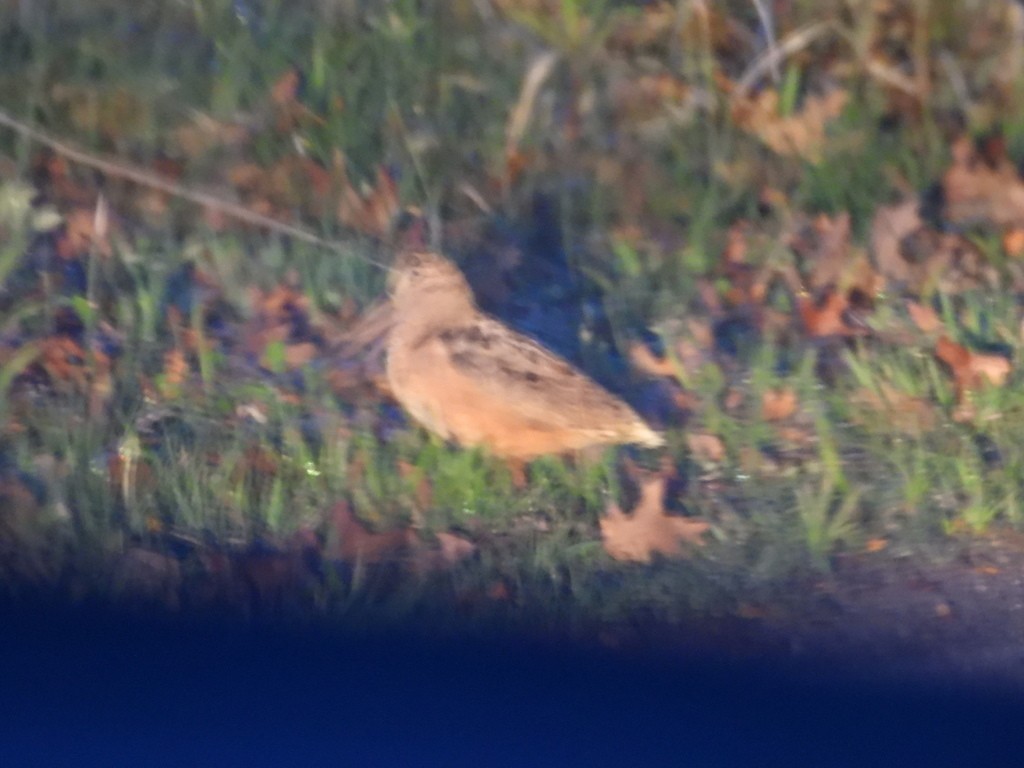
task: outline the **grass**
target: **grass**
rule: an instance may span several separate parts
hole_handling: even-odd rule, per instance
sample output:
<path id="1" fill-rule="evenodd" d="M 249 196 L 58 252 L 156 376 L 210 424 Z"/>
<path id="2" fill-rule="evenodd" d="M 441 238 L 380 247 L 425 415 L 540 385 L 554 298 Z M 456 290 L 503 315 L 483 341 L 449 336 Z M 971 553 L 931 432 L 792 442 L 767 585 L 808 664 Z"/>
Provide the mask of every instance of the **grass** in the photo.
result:
<path id="1" fill-rule="evenodd" d="M 384 288 L 373 242 L 354 237 L 341 255 L 281 240 L 210 231 L 187 209 L 144 224 L 130 213 L 110 255 L 89 254 L 85 294 L 66 291 L 48 275 L 26 299 L 8 289 L 0 307 L 7 348 L 0 369 L 4 401 L 5 510 L 32 563 L 13 571 L 74 572 L 106 562 L 135 543 L 154 546 L 169 531 L 227 542 L 286 541 L 298 531 L 319 526 L 333 503 L 346 497 L 361 520 L 377 530 L 412 524 L 427 535 L 467 529 L 487 544 L 476 559 L 439 578 L 443 590 L 463 597 L 506 583 L 511 606 L 618 619 L 644 610 L 666 617 L 735 601 L 750 584 L 828 568 L 832 556 L 878 536 L 915 541 L 952 531 L 1018 523 L 1024 457 L 1015 440 L 1023 407 L 1016 386 L 979 390 L 969 422 L 951 423 L 956 398 L 948 377 L 923 345 L 844 344 L 838 354 L 788 332 L 739 340 L 735 355 L 710 354 L 696 370 L 677 365 L 677 379 L 700 403 L 685 428 L 721 438 L 726 459 L 704 465 L 692 456 L 679 427 L 669 431 L 669 458 L 689 483 L 676 502 L 714 522 L 712 541 L 690 560 L 639 567 L 612 563 L 600 546 L 596 520 L 609 500 L 627 496 L 613 453 L 590 465 L 548 459 L 533 464 L 527 489 L 517 489 L 507 468 L 482 453 L 455 449 L 381 415 L 379 404 L 338 403 L 323 360 L 292 372 L 281 340 L 249 352 L 267 371 L 239 352 L 245 322 L 260 314 L 249 289 L 289 283 L 310 299 L 314 316 L 333 316 L 349 301 L 363 307 Z M 774 154 L 736 125 L 713 83 L 735 55 L 689 17 L 683 31 L 700 45 L 621 56 L 609 47 L 616 23 L 643 16 L 627 3 L 565 3 L 554 17 L 533 11 L 485 19 L 465 4 L 370 3 L 365 10 L 264 3 L 250 18 L 228 2 L 123 5 L 99 2 L 85 12 L 21 21 L 0 11 L 0 32 L 18 44 L 0 45 L 0 106 L 88 147 L 143 159 L 181 152 L 180 137 L 164 128 L 184 124 L 193 110 L 224 120 L 243 110 L 259 125 L 271 87 L 290 65 L 306 75 L 301 101 L 312 111 L 289 131 L 256 130 L 249 159 L 269 165 L 296 149 L 328 167 L 339 149 L 356 183 L 372 181 L 377 166 L 396 168 L 401 195 L 454 222 L 481 216 L 466 189 L 487 195 L 516 223 L 537 190 L 557 199 L 570 262 L 587 286 L 598 286 L 620 349 L 635 326 L 690 315 L 706 279 L 722 294 L 732 286 L 719 258 L 732 222 L 764 216 L 764 261 L 790 258 L 779 238 L 798 211 L 851 213 L 858 242 L 865 241 L 872 215 L 908 181 L 917 190 L 941 173 L 948 159 L 931 112 L 882 130 L 888 106 L 877 83 L 861 71 L 850 83 L 851 101 L 831 129 L 835 149 L 818 165 Z M 77 316 L 92 350 L 116 342 L 120 351 L 109 381 L 100 354 L 89 353 L 77 385 L 59 382 L 42 395 L 16 385 L 41 353 L 37 343 L 67 307 Z M 0 281 L 11 286 L 37 232 L 29 207 L 32 147 L 4 135 L 0 155 L 11 157 L 20 180 L 0 183 Z M 977 291 L 936 298 L 949 332 L 962 341 L 1009 345 L 1019 355 L 1019 308 L 1009 295 Z M 635 124 L 616 123 L 615 68 L 654 66 L 686 81 L 690 98 Z M 549 47 L 563 58 L 517 152 L 528 160 L 513 180 L 505 145 L 507 123 L 533 55 Z M 762 394 L 781 387 L 796 390 L 801 409 L 787 438 L 759 410 Z M 352 579 L 327 580 L 339 593 L 318 603 L 342 610 L 376 594 L 374 576 L 358 569 Z M 216 183 L 233 163 L 231 146 L 187 156 L 186 177 Z M 187 334 L 195 341 L 195 376 L 176 388 L 164 357 Z M 786 67 L 782 113 L 793 115 L 816 73 L 794 62 Z M 856 400 L 865 391 L 897 403 L 926 402 L 917 428 Z M 20 477 L 45 478 L 39 515 L 18 514 Z M 996 234 L 982 231 L 977 243 L 1003 275 L 1013 271 Z M 181 277 L 190 262 L 213 277 L 216 302 Z M 879 323 L 902 314 L 901 300 L 881 296 L 872 316 Z M 635 152 L 640 173 L 602 166 L 603 157 Z M 185 312 L 186 322 L 168 330 L 168 307 L 204 305 L 218 310 Z M 761 215 L 761 191 L 784 189 L 787 203 Z M 425 599 L 422 583 L 390 596 L 407 607 Z M 794 30 L 831 11 L 807 8 L 785 23 Z M 329 216 L 317 221 L 295 202 L 310 228 L 337 235 Z M 131 189 L 111 189 L 113 211 L 127 210 Z M 628 224 L 673 234 L 629 239 Z M 940 38 L 952 40 L 957 20 L 941 16 Z M 671 353 L 682 337 L 669 322 L 663 338 Z M 835 366 L 835 383 L 822 384 L 821 365 Z M 852 41 L 877 33 L 858 27 L 846 31 Z M 746 4 L 736 4 L 737 19 L 753 19 Z M 573 135 L 564 126 L 583 113 Z"/>

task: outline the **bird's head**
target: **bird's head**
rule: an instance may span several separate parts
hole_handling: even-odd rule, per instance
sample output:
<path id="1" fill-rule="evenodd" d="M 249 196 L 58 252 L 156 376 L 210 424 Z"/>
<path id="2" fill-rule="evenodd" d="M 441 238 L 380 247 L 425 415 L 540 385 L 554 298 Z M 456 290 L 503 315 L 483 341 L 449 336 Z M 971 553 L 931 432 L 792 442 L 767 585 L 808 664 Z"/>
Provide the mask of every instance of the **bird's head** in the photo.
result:
<path id="1" fill-rule="evenodd" d="M 427 250 L 415 250 L 411 249 L 400 252 L 391 268 L 388 278 L 388 288 L 394 302 L 399 305 L 410 300 L 417 302 L 434 302 L 454 300 L 472 302 L 472 292 L 462 273 L 454 264 L 438 254 Z"/>

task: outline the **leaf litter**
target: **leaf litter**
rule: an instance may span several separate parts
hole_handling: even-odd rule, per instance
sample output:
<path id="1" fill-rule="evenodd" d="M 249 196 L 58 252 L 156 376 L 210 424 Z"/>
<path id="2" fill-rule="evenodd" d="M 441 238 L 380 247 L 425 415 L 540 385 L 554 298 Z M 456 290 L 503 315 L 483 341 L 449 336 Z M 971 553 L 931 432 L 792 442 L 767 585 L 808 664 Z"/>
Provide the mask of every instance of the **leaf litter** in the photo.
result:
<path id="1" fill-rule="evenodd" d="M 808 419 L 814 412 L 808 386 L 783 382 L 747 395 L 752 350 L 769 343 L 795 355 L 811 348 L 820 362 L 816 386 L 837 387 L 852 370 L 851 357 L 908 353 L 939 364 L 937 377 L 922 390 L 886 368 L 852 390 L 850 422 L 873 415 L 905 434 L 928 437 L 944 429 L 945 416 L 984 432 L 984 408 L 974 404 L 1014 381 L 1015 358 L 997 345 L 1019 346 L 1019 329 L 978 320 L 967 298 L 976 290 L 1021 291 L 1022 177 L 1001 134 L 974 137 L 962 129 L 945 138 L 950 157 L 936 177 L 936 195 L 897 183 L 903 201 L 875 207 L 863 222 L 850 211 L 805 210 L 792 178 L 861 142 L 857 132 L 842 134 L 863 73 L 880 84 L 896 122 L 917 126 L 931 73 L 880 25 L 858 59 L 793 48 L 792 64 L 809 76 L 815 59 L 829 87 L 809 82 L 796 94 L 770 78 L 753 89 L 734 64 L 753 59 L 752 42 L 723 11 L 703 8 L 704 19 L 677 25 L 672 3 L 646 3 L 640 13 L 610 17 L 593 59 L 575 37 L 599 28 L 588 19 L 574 27 L 553 4 L 502 3 L 500 12 L 560 50 L 526 61 L 517 76 L 519 98 L 505 113 L 491 157 L 465 164 L 458 193 L 448 192 L 440 239 L 456 243 L 467 262 L 491 245 L 474 215 L 516 208 L 527 198 L 530 185 L 556 170 L 622 190 L 615 227 L 620 246 L 638 248 L 640 270 L 603 266 L 622 286 L 623 310 L 646 319 L 628 292 L 643 269 L 669 281 L 678 262 L 694 256 L 686 229 L 673 224 L 696 209 L 693 191 L 677 190 L 647 153 L 669 152 L 667 137 L 713 115 L 706 89 L 721 88 L 732 129 L 761 151 L 706 170 L 715 184 L 754 183 L 760 216 L 732 212 L 685 300 L 659 303 L 661 348 L 641 341 L 626 345 L 634 372 L 662 385 L 657 418 L 672 429 L 687 425 L 675 459 L 690 461 L 719 488 L 731 460 L 777 480 L 793 465 L 813 469 L 821 460 Z M 274 405 L 291 404 L 347 441 L 357 433 L 391 434 L 380 362 L 388 321 L 387 302 L 330 311 L 305 292 L 293 272 L 275 285 L 239 286 L 205 253 L 170 281 L 159 314 L 157 349 L 143 368 L 126 365 L 118 301 L 142 225 L 175 220 L 174 188 L 118 184 L 103 195 L 54 147 L 32 156 L 39 191 L 62 215 L 57 229 L 33 232 L 19 276 L 28 294 L 62 305 L 41 323 L 6 322 L 0 350 L 0 366 L 11 365 L 7 435 L 28 431 L 36 399 L 78 397 L 85 401 L 83 421 L 97 421 L 119 408 L 125 376 L 134 380 L 150 413 L 205 392 L 212 397 L 225 377 L 268 387 Z M 410 187 L 383 156 L 358 164 L 342 149 L 313 155 L 300 146 L 325 124 L 324 106 L 305 102 L 298 68 L 281 71 L 251 113 L 223 120 L 196 113 L 166 131 L 177 158 L 153 161 L 152 175 L 177 182 L 197 166 L 222 194 L 205 200 L 204 217 L 215 233 L 278 232 L 265 218 L 296 228 L 321 220 L 378 241 L 386 239 Z M 416 531 L 419 521 L 379 526 L 365 504 L 334 488 L 318 497 L 315 533 L 302 544 L 275 538 L 274 555 L 229 547 L 230 560 L 259 594 L 270 595 L 275 581 L 301 581 L 314 572 L 297 552 L 316 550 L 322 559 L 371 564 L 399 562 L 413 574 L 455 569 L 481 552 L 481 543 L 452 530 Z M 589 534 L 614 559 L 635 562 L 694 555 L 714 521 L 667 514 L 663 475 L 640 481 L 640 502 L 630 514 L 611 501 Z M 216 449 L 205 458 L 205 469 L 246 485 L 260 503 L 271 504 L 281 478 L 309 471 L 274 421 L 279 418 L 262 403 L 218 419 L 226 432 L 264 428 L 237 457 Z M 66 86 L 49 94 L 76 126 L 117 147 L 138 128 L 130 117 L 146 110 L 121 88 L 101 96 Z M 166 584 L 179 584 L 156 536 L 126 550 L 117 578 L 149 598 L 169 601 Z M 158 462 L 181 460 L 183 445 L 136 463 L 110 446 L 108 483 L 121 504 L 147 485 Z M 512 295 L 544 243 L 527 231 L 490 292 L 498 306 Z M 710 84 L 665 63 L 678 38 L 709 44 L 716 57 Z M 313 403 L 302 376 L 324 363 L 342 416 Z M 758 440 L 737 447 L 721 415 L 758 421 Z M 606 115 L 622 154 L 593 151 L 601 138 L 587 133 Z M 436 504 L 437 485 L 424 474 L 411 494 L 418 509 Z M 579 78 L 580 67 L 610 63 L 607 92 Z M 533 144 L 546 130 L 567 151 L 558 159 Z M 605 350 L 616 346 L 601 318 L 587 330 Z M 352 484 L 373 484 L 373 469 L 349 462 Z M 600 246 L 588 241 L 572 258 L 599 261 Z M 225 553 L 197 542 L 192 547 L 210 564 Z M 226 196 L 257 217 L 234 219 Z M 240 513 L 233 523 L 252 540 L 258 535 Z M 995 253 L 977 232 L 991 232 L 1006 254 Z M 989 55 L 968 45 L 965 62 Z M 903 312 L 890 312 L 895 295 Z"/>

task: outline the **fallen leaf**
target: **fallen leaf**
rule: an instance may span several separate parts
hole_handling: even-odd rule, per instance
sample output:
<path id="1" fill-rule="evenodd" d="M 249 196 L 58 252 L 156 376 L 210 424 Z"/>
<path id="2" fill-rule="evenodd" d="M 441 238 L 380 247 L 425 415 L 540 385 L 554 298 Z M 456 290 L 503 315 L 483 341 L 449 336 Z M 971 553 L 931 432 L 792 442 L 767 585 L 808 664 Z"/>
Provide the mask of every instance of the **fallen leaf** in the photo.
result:
<path id="1" fill-rule="evenodd" d="M 791 388 L 779 388 L 765 391 L 762 396 L 761 412 L 764 419 L 771 422 L 786 420 L 796 412 L 798 405 L 798 398 L 796 392 Z"/>
<path id="2" fill-rule="evenodd" d="M 935 356 L 950 368 L 953 374 L 959 399 L 968 391 L 979 389 L 985 382 L 999 388 L 1005 383 L 1012 369 L 1011 361 L 1002 355 L 978 353 L 943 336 L 937 342 L 935 348 Z"/>
<path id="3" fill-rule="evenodd" d="M 817 292 L 830 286 L 839 286 L 842 291 L 857 289 L 867 296 L 876 296 L 884 286 L 885 279 L 878 273 L 862 249 L 856 248 L 851 244 L 851 217 L 847 211 L 833 216 L 821 214 L 797 227 L 789 239 L 791 247 L 800 259 L 802 276 L 809 290 Z"/>
<path id="4" fill-rule="evenodd" d="M 875 262 L 882 274 L 893 282 L 906 282 L 910 280 L 912 267 L 904 255 L 903 246 L 904 239 L 923 227 L 924 223 L 920 215 L 920 200 L 913 198 L 897 204 L 879 207 L 874 214 L 871 227 L 871 248 Z"/>
<path id="5" fill-rule="evenodd" d="M 599 521 L 605 549 L 612 558 L 619 560 L 645 563 L 650 561 L 655 553 L 671 556 L 680 555 L 683 545 L 690 544 L 699 546 L 704 543 L 702 537 L 709 527 L 709 522 L 667 515 L 663 506 L 663 497 L 666 479 L 660 476 L 654 476 L 641 482 L 641 499 L 631 515 L 627 515 L 614 503 L 609 505 L 606 516 Z"/>
<path id="6" fill-rule="evenodd" d="M 631 362 L 636 369 L 652 376 L 675 378 L 675 370 L 671 361 L 667 358 L 661 358 L 655 355 L 644 342 L 634 342 L 629 349 L 629 357 Z"/>
<path id="7" fill-rule="evenodd" d="M 815 300 L 806 295 L 798 297 L 798 309 L 806 332 L 813 337 L 821 337 L 839 335 L 852 335 L 857 331 L 846 322 L 845 316 L 849 307 L 849 300 L 846 294 L 831 288 L 821 299 Z"/>
<path id="8" fill-rule="evenodd" d="M 453 565 L 465 559 L 475 553 L 477 547 L 472 541 L 448 532 L 440 532 L 435 535 L 439 545 L 439 551 L 444 562 L 448 565 Z"/>
<path id="9" fill-rule="evenodd" d="M 906 305 L 909 315 L 912 321 L 917 328 L 924 333 L 931 334 L 944 330 L 945 325 L 938 313 L 932 307 L 913 300 L 907 300 Z"/>
<path id="10" fill-rule="evenodd" d="M 284 362 L 289 369 L 293 370 L 307 366 L 316 359 L 319 353 L 319 348 L 314 342 L 300 342 L 302 343 L 291 344 L 286 347 L 284 355 Z"/>
<path id="11" fill-rule="evenodd" d="M 963 135 L 952 147 L 953 162 L 943 177 L 942 184 L 945 206 L 945 218 L 954 223 L 964 225 L 986 221 L 999 225 L 1021 225 L 1024 221 L 1024 185 L 1016 166 L 1004 150 L 996 152 L 990 151 L 983 155 L 978 153 L 971 138 Z"/>
<path id="12" fill-rule="evenodd" d="M 270 101 L 277 107 L 281 108 L 290 107 L 297 103 L 299 87 L 302 80 L 301 72 L 295 67 L 289 67 L 272 85 L 270 91 Z"/>
<path id="13" fill-rule="evenodd" d="M 332 539 L 325 553 L 327 557 L 344 561 L 357 561 L 365 563 L 373 563 L 394 559 L 405 553 L 417 544 L 417 537 L 411 529 L 397 529 L 378 533 L 372 532 L 357 519 L 347 501 L 340 501 L 330 510 L 329 519 L 333 527 Z"/>
<path id="14" fill-rule="evenodd" d="M 433 546 L 420 542 L 412 551 L 408 558 L 407 565 L 411 572 L 422 575 L 448 570 L 475 554 L 477 547 L 472 541 L 448 532 L 440 532 L 436 534 L 437 545 Z"/>
<path id="15" fill-rule="evenodd" d="M 688 449 L 695 460 L 702 464 L 714 464 L 722 462 L 725 457 L 725 449 L 723 441 L 717 436 L 706 433 L 691 433 L 686 434 L 686 441 Z"/>
<path id="16" fill-rule="evenodd" d="M 177 399 L 182 393 L 184 385 L 190 372 L 189 362 L 185 353 L 179 345 L 165 351 L 163 373 L 158 382 L 158 388 L 162 397 L 166 399 Z"/>
<path id="17" fill-rule="evenodd" d="M 1019 258 L 1024 257 L 1024 227 L 1018 226 L 1009 229 L 1003 235 L 1003 249 L 1007 256 L 1014 258 Z"/>
<path id="18" fill-rule="evenodd" d="M 400 208 L 397 183 L 393 176 L 383 167 L 377 167 L 374 185 L 363 185 L 358 191 L 350 181 L 345 157 L 340 152 L 335 154 L 333 171 L 339 199 L 337 211 L 338 220 L 344 225 L 366 235 L 382 237 L 387 234 Z"/>
<path id="19" fill-rule="evenodd" d="M 433 487 L 428 473 L 424 472 L 421 468 L 406 460 L 398 459 L 398 470 L 401 478 L 412 486 L 413 496 L 416 502 L 417 511 L 421 513 L 431 507 L 433 500 Z"/>
<path id="20" fill-rule="evenodd" d="M 867 411 L 873 412 L 881 422 L 885 429 L 894 429 L 909 435 L 920 435 L 933 429 L 938 421 L 938 416 L 934 403 L 899 390 L 887 383 L 883 383 L 876 389 L 862 388 L 851 395 L 851 403 L 859 409 L 853 412 L 853 420 L 858 423 L 869 421 Z"/>
<path id="21" fill-rule="evenodd" d="M 826 94 L 808 96 L 804 101 L 801 110 L 788 115 L 781 115 L 779 92 L 769 88 L 752 97 L 737 101 L 733 107 L 733 117 L 739 127 L 753 134 L 777 154 L 800 157 L 812 163 L 819 163 L 823 157 L 826 144 L 826 130 L 829 123 L 840 115 L 848 100 L 848 93 L 837 88 Z"/>

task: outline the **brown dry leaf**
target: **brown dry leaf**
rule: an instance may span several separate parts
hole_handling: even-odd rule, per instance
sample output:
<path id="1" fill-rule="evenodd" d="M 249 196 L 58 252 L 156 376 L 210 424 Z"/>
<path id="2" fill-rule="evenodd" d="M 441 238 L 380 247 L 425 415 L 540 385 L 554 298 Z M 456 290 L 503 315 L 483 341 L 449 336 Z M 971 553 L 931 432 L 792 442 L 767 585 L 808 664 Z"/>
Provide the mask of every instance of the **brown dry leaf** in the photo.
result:
<path id="1" fill-rule="evenodd" d="M 920 200 L 912 198 L 900 203 L 878 208 L 872 220 L 871 233 L 871 248 L 875 262 L 882 274 L 893 282 L 909 282 L 912 278 L 913 264 L 904 256 L 904 240 L 924 227 L 924 223 L 920 216 Z"/>
<path id="2" fill-rule="evenodd" d="M 933 334 L 944 330 L 945 326 L 940 316 L 932 307 L 925 305 L 913 300 L 906 300 L 906 307 L 909 315 L 912 321 L 917 328 L 924 333 L 929 334 Z"/>
<path id="3" fill-rule="evenodd" d="M 765 391 L 762 396 L 761 411 L 762 418 L 770 422 L 782 421 L 789 418 L 796 413 L 799 404 L 797 394 L 792 388 L 778 388 Z"/>
<path id="4" fill-rule="evenodd" d="M 630 345 L 629 356 L 632 365 L 638 370 L 655 377 L 666 377 L 675 379 L 675 369 L 670 359 L 657 357 L 644 342 L 635 342 Z"/>
<path id="5" fill-rule="evenodd" d="M 195 158 L 211 150 L 223 147 L 239 148 L 248 143 L 251 137 L 249 128 L 239 123 L 225 123 L 203 114 L 196 114 L 193 120 L 174 129 L 170 135 L 171 141 L 176 148 L 188 158 Z"/>
<path id="6" fill-rule="evenodd" d="M 406 528 L 374 533 L 367 529 L 356 517 L 347 502 L 339 501 L 330 511 L 329 518 L 333 528 L 333 537 L 325 553 L 329 558 L 367 563 L 374 563 L 398 558 L 419 542 L 413 530 Z"/>
<path id="7" fill-rule="evenodd" d="M 180 347 L 176 346 L 164 353 L 164 362 L 163 375 L 159 382 L 159 388 L 161 396 L 166 399 L 175 399 L 181 395 L 183 386 L 190 372 L 190 368 L 186 354 Z"/>
<path id="8" fill-rule="evenodd" d="M 916 292 L 926 288 L 954 292 L 978 286 L 993 288 L 999 284 L 999 275 L 977 246 L 964 236 L 954 232 L 940 232 L 926 225 L 920 215 L 920 202 L 914 198 L 896 205 L 880 208 L 873 219 L 871 237 L 873 255 L 879 270 L 890 282 L 905 285 Z"/>
<path id="9" fill-rule="evenodd" d="M 307 296 L 288 284 L 281 284 L 268 291 L 252 288 L 249 292 L 253 315 L 244 328 L 242 343 L 247 353 L 258 357 L 262 366 L 269 369 L 281 364 L 287 369 L 292 370 L 305 366 L 320 355 L 322 348 L 322 338 L 319 325 L 310 317 L 310 303 Z"/>
<path id="10" fill-rule="evenodd" d="M 42 341 L 40 347 L 40 353 L 35 364 L 42 368 L 52 385 L 59 387 L 68 383 L 77 391 L 84 392 L 87 387 L 88 372 L 86 366 L 86 353 L 79 343 L 66 336 L 53 336 Z"/>
<path id="11" fill-rule="evenodd" d="M 1016 166 L 1005 152 L 1005 146 L 998 150 L 991 149 L 992 143 L 988 145 L 989 150 L 983 155 L 976 151 L 973 141 L 965 136 L 957 140 L 952 147 L 953 162 L 942 179 L 945 207 L 945 217 L 955 224 L 968 224 L 981 221 L 987 221 L 1000 225 L 1024 225 L 1024 185 Z"/>
<path id="12" fill-rule="evenodd" d="M 958 397 L 962 397 L 967 392 L 978 389 L 984 382 L 1000 388 L 1005 383 L 1012 369 L 1011 361 L 1001 355 L 976 353 L 944 336 L 936 342 L 935 353 L 936 357 L 950 368 L 954 376 Z"/>
<path id="13" fill-rule="evenodd" d="M 882 384 L 877 391 L 864 388 L 852 394 L 851 401 L 855 406 L 878 414 L 884 421 L 886 428 L 891 428 L 909 435 L 919 435 L 933 429 L 939 420 L 934 403 L 902 392 L 887 384 Z M 859 422 L 867 420 L 854 411 L 854 419 Z"/>
<path id="14" fill-rule="evenodd" d="M 696 373 L 712 358 L 715 345 L 711 319 L 705 318 L 688 318 L 686 325 L 687 334 L 675 344 L 675 354 L 681 369 L 689 373 Z"/>
<path id="15" fill-rule="evenodd" d="M 609 48 L 632 52 L 648 49 L 655 45 L 664 44 L 677 28 L 678 20 L 678 12 L 674 4 L 665 0 L 644 3 L 639 13 L 625 14 L 618 18 L 608 37 Z"/>
<path id="16" fill-rule="evenodd" d="M 475 553 L 477 548 L 475 544 L 470 540 L 448 532 L 440 532 L 436 534 L 441 558 L 446 565 L 451 566 L 466 559 Z"/>
<path id="17" fill-rule="evenodd" d="M 754 135 L 775 152 L 781 155 L 800 157 L 812 163 L 820 162 L 824 154 L 827 124 L 841 114 L 849 95 L 843 90 L 836 89 L 826 94 L 807 96 L 799 112 L 786 116 L 779 115 L 779 93 L 775 90 L 766 90 L 752 97 L 736 102 L 733 107 L 733 116 L 738 126 Z"/>
<path id="18" fill-rule="evenodd" d="M 722 397 L 722 405 L 725 410 L 730 413 L 734 413 L 741 409 L 746 401 L 746 393 L 738 387 L 734 386 L 730 386 Z"/>
<path id="19" fill-rule="evenodd" d="M 844 293 L 855 291 L 870 299 L 876 296 L 884 289 L 885 279 L 875 268 L 864 250 L 851 246 L 851 220 L 848 211 L 831 217 L 823 213 L 798 228 L 790 238 L 791 247 L 801 260 L 801 271 L 804 276 L 804 284 L 814 292 L 836 285 Z"/>
<path id="20" fill-rule="evenodd" d="M 684 104 L 692 89 L 685 81 L 668 72 L 659 73 L 647 73 L 613 79 L 609 86 L 609 98 L 613 112 L 623 125 L 636 126 L 637 130 L 643 130 L 644 124 L 659 125 L 658 121 L 668 113 L 667 106 Z"/>
<path id="21" fill-rule="evenodd" d="M 270 102 L 279 108 L 290 107 L 298 102 L 298 91 L 301 81 L 301 74 L 297 67 L 289 67 L 272 85 L 270 91 Z"/>
<path id="22" fill-rule="evenodd" d="M 1009 229 L 1003 234 L 1002 243 L 1005 254 L 1011 258 L 1018 259 L 1024 257 L 1024 227 L 1018 226 Z"/>
<path id="23" fill-rule="evenodd" d="M 398 464 L 399 475 L 405 481 L 414 483 L 413 493 L 418 511 L 423 512 L 431 507 L 433 500 L 433 487 L 427 474 L 414 464 L 403 459 L 399 459 Z"/>
<path id="24" fill-rule="evenodd" d="M 104 257 L 109 257 L 112 252 L 108 231 L 97 231 L 97 226 L 102 218 L 96 214 L 106 206 L 100 204 L 99 206 L 85 207 L 77 207 L 65 215 L 63 232 L 57 246 L 58 256 L 67 260 L 78 258 L 92 251 Z"/>
<path id="25" fill-rule="evenodd" d="M 850 306 L 847 294 L 834 289 L 829 289 L 822 298 L 816 301 L 809 296 L 805 295 L 798 297 L 798 310 L 806 332 L 812 337 L 821 337 L 837 335 L 852 335 L 860 332 L 856 329 L 851 327 L 846 321 L 846 314 Z"/>
<path id="26" fill-rule="evenodd" d="M 721 463 L 725 457 L 725 449 L 723 441 L 717 436 L 706 433 L 695 433 L 691 432 L 686 434 L 686 441 L 688 449 L 695 460 L 702 464 L 714 464 Z"/>
<path id="27" fill-rule="evenodd" d="M 423 575 L 448 570 L 475 554 L 477 550 L 476 545 L 470 540 L 448 532 L 440 532 L 436 534 L 437 546 L 431 546 L 421 543 L 413 551 L 409 557 L 407 564 L 411 572 Z"/>
<path id="28" fill-rule="evenodd" d="M 284 354 L 284 362 L 288 369 L 293 370 L 307 366 L 318 357 L 319 351 L 318 345 L 312 342 L 298 342 L 300 343 L 290 344 L 286 346 Z"/>
<path id="29" fill-rule="evenodd" d="M 378 237 L 382 237 L 388 233 L 392 222 L 400 209 L 397 183 L 391 174 L 382 166 L 377 167 L 374 185 L 363 185 L 358 191 L 352 184 L 348 175 L 346 159 L 339 151 L 334 154 L 334 166 L 333 171 L 334 183 L 339 191 L 339 201 L 337 211 L 338 220 L 343 224 L 363 234 Z"/>
<path id="30" fill-rule="evenodd" d="M 631 515 L 627 515 L 614 503 L 609 505 L 606 516 L 599 520 L 604 547 L 610 556 L 616 560 L 649 563 L 655 553 L 671 556 L 680 556 L 684 545 L 690 544 L 699 546 L 703 544 L 703 536 L 710 526 L 707 522 L 686 518 L 666 515 L 663 505 L 663 496 L 667 479 L 660 476 L 653 476 L 641 482 L 641 499 Z"/>
<path id="31" fill-rule="evenodd" d="M 269 100 L 273 115 L 274 129 L 280 134 L 286 134 L 295 130 L 305 124 L 315 124 L 322 125 L 325 121 L 299 100 L 302 78 L 302 72 L 296 67 L 291 67 L 278 77 L 271 87 L 269 94 Z"/>

